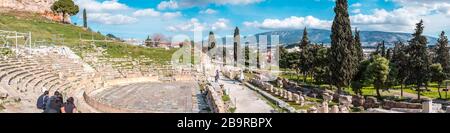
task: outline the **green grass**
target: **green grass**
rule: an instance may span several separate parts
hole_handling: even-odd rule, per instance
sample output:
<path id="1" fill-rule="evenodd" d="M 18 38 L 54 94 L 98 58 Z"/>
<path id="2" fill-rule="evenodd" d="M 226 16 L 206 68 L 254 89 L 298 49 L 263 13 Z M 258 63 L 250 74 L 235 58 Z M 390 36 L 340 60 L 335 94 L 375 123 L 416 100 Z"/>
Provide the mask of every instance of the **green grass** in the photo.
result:
<path id="1" fill-rule="evenodd" d="M 223 95 L 222 98 L 223 101 L 226 102 L 230 101 L 230 97 L 227 95 Z"/>
<path id="2" fill-rule="evenodd" d="M 233 113 L 236 111 L 236 108 L 234 107 L 230 108 L 229 108 L 228 112 Z"/>
<path id="3" fill-rule="evenodd" d="M 303 75 L 299 75 L 292 73 L 284 73 L 280 75 L 280 77 L 288 79 L 291 81 L 294 81 L 298 83 L 303 83 L 304 79 L 304 76 Z M 309 84 L 313 82 L 313 77 L 312 79 L 309 75 L 306 79 L 306 83 Z"/>
<path id="4" fill-rule="evenodd" d="M 14 53 L 11 49 L 7 48 L 0 48 L 0 56 L 10 56 L 14 55 Z"/>
<path id="5" fill-rule="evenodd" d="M 53 44 L 61 47 L 61 45 L 70 47 L 74 52 L 83 58 L 82 52 L 94 52 L 94 48 L 92 44 L 87 42 L 81 43 L 80 39 L 91 40 L 91 39 L 98 40 L 103 40 L 107 37 L 96 32 L 93 32 L 71 24 L 62 24 L 58 22 L 51 21 L 36 14 L 12 12 L 8 13 L 0 13 L 0 30 L 17 31 L 27 33 L 31 31 L 33 43 L 36 41 L 44 41 L 48 44 Z M 147 48 L 140 46 L 129 45 L 118 41 L 113 42 L 97 42 L 93 44 L 97 47 L 102 47 L 106 49 L 106 54 L 104 55 L 108 58 L 118 58 L 129 57 L 136 58 L 145 57 L 153 61 L 150 63 L 161 64 L 167 64 L 171 59 L 172 55 L 177 49 L 166 50 L 161 48 Z M 55 39 L 55 35 L 59 34 L 63 34 L 64 41 Z M 24 39 L 19 39 L 19 43 L 23 43 Z M 10 45 L 14 40 L 9 40 Z"/>

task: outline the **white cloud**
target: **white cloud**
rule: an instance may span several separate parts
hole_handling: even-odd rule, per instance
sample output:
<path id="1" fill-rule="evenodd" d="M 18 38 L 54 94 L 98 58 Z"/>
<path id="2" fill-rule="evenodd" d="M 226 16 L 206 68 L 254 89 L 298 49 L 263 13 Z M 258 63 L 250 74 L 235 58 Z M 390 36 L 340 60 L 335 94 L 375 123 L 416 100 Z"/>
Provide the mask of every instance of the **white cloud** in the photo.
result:
<path id="1" fill-rule="evenodd" d="M 101 2 L 99 2 L 95 0 L 75 0 L 75 2 L 80 8 L 81 9 L 85 9 L 89 12 L 99 12 L 112 11 L 125 10 L 130 9 L 127 5 L 117 2 L 119 1 L 113 0 L 108 0 Z"/>
<path id="2" fill-rule="evenodd" d="M 135 11 L 133 14 L 133 16 L 138 17 L 144 16 L 157 17 L 161 15 L 161 13 L 157 11 L 153 10 L 155 9 L 150 8 L 148 9 L 144 9 Z"/>
<path id="3" fill-rule="evenodd" d="M 158 8 L 159 9 L 161 10 L 166 9 L 172 9 L 185 8 L 189 8 L 197 6 L 205 6 L 209 4 L 224 5 L 245 5 L 259 3 L 264 1 L 266 0 L 172 0 L 168 1 L 163 1 L 159 3 Z"/>
<path id="4" fill-rule="evenodd" d="M 162 2 L 158 4 L 157 8 L 160 10 L 171 9 L 175 9 L 179 8 L 178 3 L 178 2 L 171 0 L 169 1 L 162 1 Z"/>
<path id="5" fill-rule="evenodd" d="M 163 19 L 171 19 L 182 16 L 182 13 L 180 12 L 160 12 L 155 10 L 151 8 L 147 9 L 135 10 L 137 11 L 133 12 L 133 16 L 138 17 L 159 17 Z"/>
<path id="6" fill-rule="evenodd" d="M 89 21 L 105 24 L 116 25 L 125 24 L 129 24 L 137 22 L 137 19 L 135 18 L 120 14 L 112 15 L 114 14 L 104 13 L 92 13 L 88 14 Z"/>
<path id="7" fill-rule="evenodd" d="M 182 16 L 181 12 L 165 12 L 167 13 L 163 13 L 162 17 L 163 15 L 163 18 L 168 19 L 170 19 Z"/>
<path id="8" fill-rule="evenodd" d="M 229 28 L 228 24 L 229 26 L 229 20 L 224 18 L 220 18 L 220 19 L 213 24 L 212 23 L 211 29 L 214 30 L 228 29 Z"/>
<path id="9" fill-rule="evenodd" d="M 413 31 L 415 23 L 419 22 L 423 18 L 425 22 L 425 27 L 434 27 L 431 29 L 425 28 L 425 32 L 435 34 L 441 30 L 445 30 L 446 26 L 450 26 L 447 24 L 443 24 L 439 21 L 447 21 L 450 16 L 450 1 L 446 0 L 392 0 L 400 7 L 389 11 L 382 9 L 375 9 L 369 14 L 365 14 L 359 13 L 351 17 L 352 24 L 361 28 L 365 30 L 375 30 L 392 31 L 409 32 Z M 440 16 L 442 18 L 438 21 L 435 20 Z"/>
<path id="10" fill-rule="evenodd" d="M 195 18 L 193 18 L 188 21 L 188 22 L 181 24 L 171 26 L 167 27 L 167 30 L 173 32 L 185 32 L 190 31 L 188 32 L 199 31 L 204 31 L 205 29 L 205 24 L 199 22 L 199 20 Z"/>
<path id="11" fill-rule="evenodd" d="M 215 14 L 219 11 L 212 9 L 209 8 L 205 10 L 202 10 L 198 13 L 203 14 Z"/>
<path id="12" fill-rule="evenodd" d="M 360 3 L 355 3 L 350 6 L 352 7 L 361 7 L 363 5 Z"/>
<path id="13" fill-rule="evenodd" d="M 206 23 L 204 22 L 200 22 L 197 18 L 193 18 L 188 21 L 180 24 L 169 26 L 166 28 L 168 31 L 175 32 L 184 32 L 203 31 L 210 30 L 214 31 L 230 29 L 229 26 L 230 21 L 228 19 L 222 18 L 221 18 L 211 24 Z"/>
<path id="14" fill-rule="evenodd" d="M 266 19 L 261 23 L 257 21 L 251 22 L 244 22 L 244 25 L 247 26 L 256 27 L 262 29 L 270 30 L 281 29 L 301 29 L 305 27 L 316 28 L 323 29 L 327 29 L 331 27 L 332 22 L 330 21 L 325 20 L 321 20 L 312 16 L 300 17 L 295 16 L 291 16 L 291 17 L 283 19 L 284 20 L 274 19 Z"/>

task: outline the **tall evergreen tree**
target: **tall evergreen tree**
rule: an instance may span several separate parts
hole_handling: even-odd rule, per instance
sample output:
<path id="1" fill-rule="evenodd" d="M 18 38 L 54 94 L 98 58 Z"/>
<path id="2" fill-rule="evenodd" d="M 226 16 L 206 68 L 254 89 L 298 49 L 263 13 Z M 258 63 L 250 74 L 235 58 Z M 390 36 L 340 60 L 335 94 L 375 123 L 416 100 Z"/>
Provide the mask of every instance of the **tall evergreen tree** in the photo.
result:
<path id="1" fill-rule="evenodd" d="M 83 27 L 86 28 L 88 27 L 87 22 L 87 14 L 86 9 L 83 9 Z"/>
<path id="2" fill-rule="evenodd" d="M 216 39 L 214 33 L 211 31 L 210 31 L 208 39 L 208 45 L 207 47 L 208 53 L 211 53 L 211 59 L 215 59 L 215 51 L 211 51 L 212 49 L 216 47 Z M 224 58 L 227 56 L 223 55 Z"/>
<path id="3" fill-rule="evenodd" d="M 357 52 L 356 51 L 357 55 L 357 59 L 359 63 L 360 62 L 363 60 L 364 60 L 364 55 L 363 51 L 362 46 L 360 35 L 360 30 L 359 32 L 357 28 L 355 28 L 355 33 L 354 42 L 355 48 Z"/>
<path id="4" fill-rule="evenodd" d="M 426 37 L 422 35 L 424 28 L 423 20 L 420 21 L 420 22 L 416 24 L 415 34 L 414 32 L 413 37 L 409 42 L 409 46 L 408 53 L 410 56 L 409 64 L 409 68 L 407 70 L 411 71 L 407 80 L 408 84 L 412 84 L 416 85 L 416 89 L 419 100 L 422 91 L 424 90 L 420 88 L 423 87 L 427 88 L 427 86 L 429 79 L 429 68 L 431 63 L 430 62 L 427 49 L 427 39 Z"/>
<path id="5" fill-rule="evenodd" d="M 445 33 L 446 32 L 442 31 L 438 40 L 437 44 L 436 55 L 435 62 L 441 64 L 442 68 L 443 68 L 443 72 L 447 74 L 447 75 L 450 74 L 450 67 L 449 62 L 450 64 L 450 58 L 448 46 L 448 39 L 446 35 L 445 37 Z"/>
<path id="6" fill-rule="evenodd" d="M 338 93 L 342 93 L 341 92 L 342 87 L 348 86 L 350 82 L 353 77 L 356 67 L 356 63 L 353 54 L 354 47 L 353 43 L 353 39 L 351 27 L 348 11 L 348 0 L 336 0 L 336 7 L 333 9 L 336 14 L 333 23 L 332 27 L 331 40 L 331 46 L 329 58 L 329 62 L 331 71 L 331 83 L 338 88 Z"/>
<path id="7" fill-rule="evenodd" d="M 302 39 L 299 45 L 301 51 L 300 52 L 300 60 L 301 62 L 298 67 L 301 67 L 299 68 L 303 73 L 303 82 L 307 83 L 306 82 L 306 78 L 307 79 L 308 72 L 310 72 L 312 68 L 313 60 L 312 51 L 310 50 L 313 50 L 311 46 L 310 47 L 310 42 L 308 38 L 308 35 L 306 27 L 305 26 Z"/>
<path id="8" fill-rule="evenodd" d="M 240 36 L 239 29 L 240 28 L 236 27 L 234 33 L 234 43 L 233 47 L 234 55 L 234 66 L 237 66 L 238 58 L 238 53 L 240 50 Z"/>
<path id="9" fill-rule="evenodd" d="M 400 89 L 401 93 L 401 97 L 403 97 L 403 91 L 404 85 L 409 74 L 408 67 L 408 61 L 407 48 L 403 42 L 400 41 L 396 43 L 395 44 L 393 55 L 391 61 L 396 67 L 398 71 L 397 72 L 396 78 L 398 82 L 399 82 L 401 86 Z"/>
<path id="10" fill-rule="evenodd" d="M 306 47 L 310 44 L 310 42 L 308 38 L 308 34 L 306 26 L 304 29 L 302 38 L 299 46 L 301 48 L 299 49 L 304 49 Z"/>
<path id="11" fill-rule="evenodd" d="M 211 31 L 210 31 L 208 39 L 208 51 L 214 48 L 215 48 L 216 43 L 216 39 L 214 33 Z"/>

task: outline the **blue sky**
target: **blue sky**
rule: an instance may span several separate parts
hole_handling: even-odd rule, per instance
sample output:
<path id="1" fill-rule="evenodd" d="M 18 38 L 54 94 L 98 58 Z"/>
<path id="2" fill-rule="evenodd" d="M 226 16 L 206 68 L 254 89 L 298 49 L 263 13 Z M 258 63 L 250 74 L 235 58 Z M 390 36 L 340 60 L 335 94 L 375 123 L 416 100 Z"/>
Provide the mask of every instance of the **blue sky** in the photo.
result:
<path id="1" fill-rule="evenodd" d="M 180 34 L 192 35 L 194 31 L 201 31 L 205 34 L 210 31 L 214 31 L 219 36 L 232 35 L 233 28 L 237 26 L 241 29 L 241 34 L 245 35 L 268 31 L 291 29 L 302 29 L 303 27 L 325 29 L 330 29 L 334 14 L 333 10 L 334 4 L 334 0 L 74 0 L 82 9 L 86 8 L 88 12 L 88 19 L 89 25 L 93 30 L 105 33 L 111 33 L 123 38 L 133 38 L 142 39 L 149 35 L 158 33 L 163 34 L 168 37 Z M 415 24 L 421 19 L 425 19 L 425 34 L 436 37 L 441 30 L 449 31 L 450 13 L 450 0 L 435 0 L 431 1 L 423 0 L 349 0 L 349 10 L 353 27 L 357 27 L 363 30 L 388 31 L 395 32 L 412 32 Z M 78 24 L 82 24 L 81 13 L 72 17 L 72 21 Z"/>

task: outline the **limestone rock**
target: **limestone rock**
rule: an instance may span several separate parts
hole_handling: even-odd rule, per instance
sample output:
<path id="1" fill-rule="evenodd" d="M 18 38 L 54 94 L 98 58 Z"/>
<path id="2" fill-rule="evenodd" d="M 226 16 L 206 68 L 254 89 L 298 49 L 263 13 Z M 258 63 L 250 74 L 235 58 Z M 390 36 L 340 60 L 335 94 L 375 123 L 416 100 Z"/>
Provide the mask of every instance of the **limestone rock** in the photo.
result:
<path id="1" fill-rule="evenodd" d="M 329 102 L 333 100 L 333 96 L 328 93 L 324 93 L 322 96 L 324 101 L 327 102 Z"/>
<path id="2" fill-rule="evenodd" d="M 351 105 L 352 101 L 352 96 L 341 95 L 339 98 L 339 102 L 340 104 L 345 106 L 348 107 Z"/>
<path id="3" fill-rule="evenodd" d="M 308 113 L 318 113 L 318 109 L 316 107 L 312 107 L 308 109 Z"/>
<path id="4" fill-rule="evenodd" d="M 339 113 L 339 107 L 336 105 L 332 106 L 332 107 L 330 111 L 330 113 Z"/>

